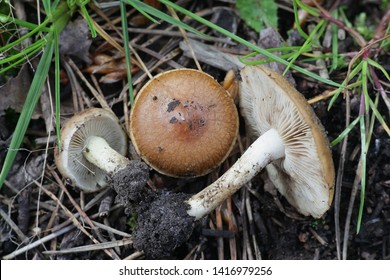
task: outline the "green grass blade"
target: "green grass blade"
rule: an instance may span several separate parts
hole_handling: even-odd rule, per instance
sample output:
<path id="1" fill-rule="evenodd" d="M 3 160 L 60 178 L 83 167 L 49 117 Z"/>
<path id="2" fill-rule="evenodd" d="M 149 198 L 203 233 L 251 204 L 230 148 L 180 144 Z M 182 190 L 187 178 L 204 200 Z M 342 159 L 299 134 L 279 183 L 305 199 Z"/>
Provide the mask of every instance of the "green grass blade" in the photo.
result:
<path id="1" fill-rule="evenodd" d="M 35 29 L 39 27 L 40 28 L 42 32 L 49 32 L 50 30 L 50 29 L 44 26 L 43 26 L 28 22 L 16 18 L 12 18 L 11 21 L 14 24 L 23 27 L 27 28 L 27 29 L 31 30 Z M 5 15 L 3 15 L 5 14 L 0 13 L 0 18 L 3 17 L 9 17 Z"/>
<path id="2" fill-rule="evenodd" d="M 363 60 L 362 63 L 362 70 L 361 74 L 362 86 L 362 91 L 364 95 L 365 105 L 364 103 L 366 112 L 368 112 L 369 108 L 369 104 L 368 100 L 370 99 L 368 91 L 368 74 L 369 76 L 368 69 L 368 64 L 367 60 Z"/>
<path id="3" fill-rule="evenodd" d="M 53 41 L 51 36 L 47 37 L 48 42 L 45 48 L 39 63 L 30 88 L 27 94 L 27 96 L 20 116 L 13 135 L 0 175 L 0 189 L 2 187 L 15 158 L 19 148 L 23 140 L 24 136 L 38 100 L 41 93 L 42 88 L 47 76 L 51 63 L 53 52 L 54 46 Z"/>
<path id="4" fill-rule="evenodd" d="M 321 20 L 315 27 L 306 40 L 300 49 L 300 50 L 294 53 L 289 60 L 289 64 L 284 71 L 285 75 L 289 69 L 298 58 L 300 56 L 305 52 L 307 52 L 312 49 L 313 44 L 317 41 L 319 36 L 324 32 L 326 26 L 324 20 Z"/>
<path id="5" fill-rule="evenodd" d="M 123 41 L 124 48 L 126 60 L 126 68 L 127 76 L 129 91 L 129 96 L 130 104 L 133 105 L 134 101 L 133 87 L 132 85 L 131 64 L 131 58 L 129 44 L 128 27 L 126 13 L 126 6 L 123 0 L 121 0 L 120 3 L 121 17 L 122 21 Z"/>
<path id="6" fill-rule="evenodd" d="M 335 24 L 331 24 L 331 40 L 332 56 L 331 71 L 336 70 L 338 66 L 338 61 L 339 53 L 338 48 L 339 50 L 338 33 L 338 26 Z M 337 19 L 338 17 L 338 9 L 335 9 L 332 15 L 333 15 L 333 17 Z"/>
<path id="7" fill-rule="evenodd" d="M 299 17 L 298 6 L 296 2 L 298 1 L 294 0 L 293 3 L 294 14 L 295 24 L 298 32 L 305 40 L 309 37 L 308 36 L 303 30 L 300 24 Z"/>
<path id="8" fill-rule="evenodd" d="M 144 16 L 152 22 L 158 24 L 159 24 L 158 20 L 155 19 L 145 11 L 144 10 L 143 8 L 138 5 L 140 4 L 135 1 L 131 0 L 127 0 L 126 2 L 134 8 Z M 122 3 L 123 0 L 121 0 Z"/>
<path id="9" fill-rule="evenodd" d="M 350 123 L 348 127 L 341 133 L 340 133 L 338 137 L 334 139 L 331 143 L 331 146 L 335 146 L 336 145 L 344 139 L 346 135 L 350 133 L 350 132 L 356 125 L 360 120 L 360 117 L 357 117 L 354 121 Z"/>
<path id="10" fill-rule="evenodd" d="M 367 163 L 366 158 L 367 160 L 366 136 L 365 119 L 362 115 L 360 119 L 361 149 L 361 182 L 360 199 L 360 203 L 358 215 L 357 226 L 357 233 L 361 232 L 360 231 L 361 224 L 364 207 L 365 198 L 366 180 L 366 171 Z"/>
<path id="11" fill-rule="evenodd" d="M 342 91 L 343 89 L 348 88 L 347 81 L 348 78 L 348 81 L 349 81 L 355 77 L 361 71 L 362 67 L 362 62 L 360 62 L 355 68 L 354 67 L 350 73 L 349 77 L 345 79 L 342 84 L 342 87 L 338 88 L 338 89 L 335 93 L 330 101 L 328 107 L 328 111 L 332 107 L 334 103 L 337 99 L 339 95 Z"/>
<path id="12" fill-rule="evenodd" d="M 42 4 L 45 12 L 48 16 L 49 15 L 51 14 L 51 5 L 49 0 L 42 0 Z"/>
<path id="13" fill-rule="evenodd" d="M 384 75 L 387 79 L 388 80 L 390 81 L 390 76 L 388 72 L 384 69 L 384 67 L 375 61 L 369 58 L 368 57 L 367 61 L 370 65 L 380 70 Z"/>
<path id="14" fill-rule="evenodd" d="M 369 105 L 373 113 L 378 120 L 379 122 L 385 130 L 387 133 L 389 137 L 390 135 L 390 129 L 388 125 L 386 123 L 381 114 L 378 110 L 377 107 L 371 99 L 369 98 L 367 102 Z"/>
<path id="15" fill-rule="evenodd" d="M 141 12 L 142 11 L 148 14 L 150 14 L 156 17 L 173 25 L 184 29 L 188 31 L 196 34 L 204 38 L 208 38 L 210 37 L 192 27 L 172 17 L 161 11 L 142 2 L 137 0 L 124 0 L 128 3 Z"/>
<path id="16" fill-rule="evenodd" d="M 10 56 L 0 60 L 0 65 L 7 64 L 5 63 L 10 63 L 15 60 L 21 61 L 20 60 L 20 58 L 27 57 L 28 57 L 30 53 L 35 53 L 43 48 L 43 47 L 46 43 L 45 39 L 42 38 L 33 44 L 29 46 L 28 46 L 18 53 Z"/>
<path id="17" fill-rule="evenodd" d="M 319 13 L 318 9 L 315 8 L 308 5 L 304 3 L 300 0 L 294 0 L 294 1 L 300 8 L 304 10 L 310 14 L 315 17 L 319 17 L 320 13 Z"/>
<path id="18" fill-rule="evenodd" d="M 80 10 L 89 27 L 91 33 L 91 37 L 94 38 L 98 37 L 97 36 L 97 33 L 91 18 L 85 6 L 86 3 L 83 3 L 79 5 Z"/>
<path id="19" fill-rule="evenodd" d="M 252 50 L 257 52 L 269 58 L 286 66 L 290 63 L 276 55 L 271 53 L 266 50 L 259 47 L 251 43 L 231 32 L 187 10 L 167 0 L 158 0 L 162 3 L 166 5 L 171 7 L 177 11 L 184 14 L 205 25 L 224 35 L 245 46 Z M 319 81 L 326 84 L 336 87 L 343 87 L 342 85 L 333 81 L 323 78 L 318 75 L 311 72 L 305 69 L 293 64 L 291 68 L 301 73 Z"/>
<path id="20" fill-rule="evenodd" d="M 38 48 L 33 51 L 20 58 L 20 59 L 14 62 L 8 66 L 3 68 L 0 70 L 0 74 L 5 73 L 9 70 L 23 63 L 28 59 L 26 58 L 31 58 L 33 56 L 37 53 L 41 51 L 42 50 Z"/>
<path id="21" fill-rule="evenodd" d="M 49 21 L 47 18 L 43 23 L 32 30 L 26 34 L 22 36 L 18 39 L 14 41 L 9 43 L 2 47 L 0 47 L 0 52 L 3 52 L 19 44 L 26 39 L 31 37 L 38 32 L 42 31 L 43 27 L 49 23 Z"/>
<path id="22" fill-rule="evenodd" d="M 54 56 L 55 74 L 54 72 L 55 78 L 55 127 L 57 138 L 57 145 L 59 150 L 61 150 L 61 135 L 60 130 L 61 132 L 60 121 L 60 61 L 59 40 L 59 35 L 57 29 L 53 28 L 54 36 Z"/>

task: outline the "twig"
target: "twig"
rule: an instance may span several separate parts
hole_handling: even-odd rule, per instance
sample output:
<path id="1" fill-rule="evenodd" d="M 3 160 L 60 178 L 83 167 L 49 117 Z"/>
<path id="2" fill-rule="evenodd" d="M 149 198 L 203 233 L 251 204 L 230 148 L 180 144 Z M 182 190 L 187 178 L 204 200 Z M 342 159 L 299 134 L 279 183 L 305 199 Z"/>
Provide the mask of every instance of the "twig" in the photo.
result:
<path id="1" fill-rule="evenodd" d="M 134 44 L 134 48 L 138 49 L 143 52 L 159 60 L 160 60 L 164 59 L 164 55 L 156 52 L 142 45 L 140 45 Z M 184 67 L 175 61 L 171 60 L 170 60 L 166 62 L 168 63 L 167 64 L 174 68 L 181 68 Z"/>
<path id="2" fill-rule="evenodd" d="M 121 231 L 118 230 L 109 226 L 110 225 L 103 224 L 96 221 L 93 221 L 94 226 L 95 226 L 101 229 L 105 230 L 114 234 L 128 238 L 132 237 L 131 236 L 131 234 Z"/>
<path id="3" fill-rule="evenodd" d="M 236 70 L 241 69 L 244 65 L 238 58 L 238 56 L 227 53 L 221 52 L 215 47 L 198 42 L 194 40 L 189 39 L 189 43 L 190 42 L 196 55 L 199 60 L 212 66 L 225 71 L 232 69 Z M 185 55 L 190 57 L 191 55 L 189 51 L 188 45 L 184 42 L 180 42 L 180 47 L 183 51 Z"/>
<path id="4" fill-rule="evenodd" d="M 76 202 L 70 194 L 69 192 L 64 185 L 58 175 L 54 170 L 50 170 L 50 172 L 53 176 L 60 187 L 65 193 L 82 218 L 84 219 L 91 228 L 93 231 L 94 229 L 96 233 L 99 237 L 100 232 L 96 230 L 96 228 L 91 220 L 88 216 Z M 111 251 L 104 251 L 111 257 L 115 259 L 119 259 L 119 256 L 116 255 L 115 252 Z M 95 239 L 92 235 L 89 236 L 93 238 L 91 238 L 94 243 L 99 243 L 99 241 Z M 85 233 L 88 231 L 82 231 Z"/>
<path id="5" fill-rule="evenodd" d="M 69 209 L 64 206 L 54 194 L 42 186 L 39 182 L 35 181 L 34 181 L 36 185 L 40 187 L 45 193 L 48 196 L 59 204 L 66 214 L 72 221 L 76 227 L 80 230 L 87 236 L 96 244 L 100 243 L 96 238 L 91 235 L 77 219 L 71 212 Z M 113 255 L 113 254 L 105 249 L 106 254 L 110 256 L 112 259 Z M 88 217 L 87 217 L 86 221 L 90 221 Z M 91 222 L 92 226 L 90 227 L 94 228 L 93 224 Z"/>
<path id="6" fill-rule="evenodd" d="M 252 208 L 250 202 L 250 197 L 249 192 L 250 191 L 246 190 L 245 206 L 248 219 L 249 229 L 250 234 L 252 241 L 254 252 L 254 257 L 253 255 L 251 246 L 247 246 L 250 250 L 248 254 L 249 258 L 252 259 L 257 259 L 261 260 L 261 254 L 259 248 L 258 248 L 256 239 L 255 234 L 253 217 Z"/>
<path id="7" fill-rule="evenodd" d="M 223 226 L 221 212 L 222 210 L 220 209 L 224 206 L 220 206 L 215 209 L 216 225 L 216 229 L 219 231 L 223 231 Z M 218 259 L 220 260 L 224 260 L 224 241 L 222 236 L 218 236 L 217 239 L 217 245 Z"/>
<path id="8" fill-rule="evenodd" d="M 180 54 L 180 50 L 179 49 L 175 49 L 166 55 L 151 67 L 150 71 L 157 68 L 161 65 L 170 60 L 174 57 Z M 142 74 L 137 80 L 133 81 L 134 86 L 135 85 L 141 82 L 142 82 L 145 77 L 146 74 Z"/>
<path id="9" fill-rule="evenodd" d="M 187 44 L 189 49 L 189 51 L 191 54 L 191 56 L 194 61 L 196 66 L 199 71 L 202 71 L 202 68 L 200 64 L 192 47 L 186 32 L 182 27 L 179 27 L 180 33 L 181 33 L 184 40 Z M 171 7 L 167 6 L 168 10 L 171 14 L 173 18 L 180 21 L 180 19 L 177 15 L 176 11 Z"/>
<path id="10" fill-rule="evenodd" d="M 139 251 L 137 251 L 133 253 L 132 254 L 125 258 L 123 259 L 126 260 L 134 260 L 139 258 L 144 255 L 144 253 Z"/>
<path id="11" fill-rule="evenodd" d="M 41 238 L 34 242 L 25 246 L 25 247 L 19 249 L 5 256 L 3 256 L 3 260 L 9 260 L 14 258 L 19 255 L 32 249 L 45 243 L 46 242 L 51 240 L 66 233 L 75 228 L 73 224 L 63 228 L 57 231 L 42 238 Z"/>
<path id="12" fill-rule="evenodd" d="M 352 189 L 348 208 L 347 215 L 345 223 L 344 232 L 343 244 L 342 259 L 345 260 L 347 259 L 348 244 L 349 238 L 349 233 L 351 220 L 353 209 L 355 199 L 358 192 L 358 186 L 361 180 L 362 170 L 362 165 L 361 167 L 362 162 L 362 158 L 360 157 L 358 165 L 356 171 L 356 175 L 354 180 Z"/>
<path id="13" fill-rule="evenodd" d="M 112 241 L 103 243 L 87 245 L 83 246 L 75 247 L 58 251 L 53 251 L 49 250 L 47 251 L 43 251 L 43 254 L 62 254 L 77 253 L 89 251 L 103 250 L 110 249 L 115 247 L 128 245 L 133 243 L 133 242 L 131 238 L 127 238 L 122 240 L 116 241 Z"/>
<path id="14" fill-rule="evenodd" d="M 228 200 L 227 199 L 227 204 L 228 222 L 228 230 L 232 232 L 236 232 L 237 230 L 235 223 L 233 219 L 234 218 L 233 213 L 232 199 L 230 196 Z M 237 260 L 237 253 L 236 238 L 234 237 L 229 239 L 230 256 L 231 260 Z"/>
<path id="15" fill-rule="evenodd" d="M 100 103 L 101 107 L 112 112 L 112 111 L 104 97 L 95 89 L 85 77 L 77 66 L 73 61 L 72 59 L 68 58 L 67 57 L 67 61 L 70 66 L 73 70 L 81 79 L 89 89 L 93 95 L 97 100 Z"/>
<path id="16" fill-rule="evenodd" d="M 348 139 L 348 133 L 343 140 L 342 145 L 339 162 L 335 187 L 334 207 L 335 235 L 336 245 L 337 257 L 340 261 L 341 258 L 341 241 L 340 218 L 340 213 L 341 191 L 343 179 L 344 169 Z M 345 123 L 345 127 L 348 127 L 350 123 L 350 96 L 348 90 L 345 95 L 346 97 L 346 108 Z"/>
<path id="17" fill-rule="evenodd" d="M 385 36 L 385 33 L 387 29 L 388 25 L 390 21 L 390 2 L 387 7 L 386 12 L 377 26 L 377 27 L 374 33 L 375 34 L 372 40 L 375 41 Z"/>
<path id="18" fill-rule="evenodd" d="M 19 228 L 7 214 L 0 208 L 0 215 L 3 219 L 11 228 L 18 236 L 21 241 L 24 242 L 28 242 L 29 240 L 27 236 L 25 235 L 24 234 Z"/>
<path id="19" fill-rule="evenodd" d="M 323 245 L 327 245 L 328 243 L 316 232 L 313 228 L 309 227 L 309 230 L 320 244 Z"/>

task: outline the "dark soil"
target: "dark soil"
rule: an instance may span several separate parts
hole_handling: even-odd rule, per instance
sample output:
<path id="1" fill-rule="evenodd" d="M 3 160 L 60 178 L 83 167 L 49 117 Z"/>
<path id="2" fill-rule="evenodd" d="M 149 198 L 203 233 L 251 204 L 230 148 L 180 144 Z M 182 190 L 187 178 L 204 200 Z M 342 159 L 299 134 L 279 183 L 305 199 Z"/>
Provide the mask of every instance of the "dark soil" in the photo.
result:
<path id="1" fill-rule="evenodd" d="M 367 176 L 362 221 L 360 232 L 356 232 L 361 193 L 358 166 L 361 149 L 359 125 L 349 133 L 346 149 L 342 150 L 342 143 L 333 147 L 333 157 L 338 178 L 336 191 L 340 196 L 321 220 L 301 216 L 277 193 L 264 172 L 255 177 L 248 185 L 230 198 L 218 209 L 200 222 L 195 222 L 187 216 L 182 202 L 220 176 L 240 155 L 250 142 L 241 118 L 239 140 L 225 163 L 208 175 L 190 179 L 171 178 L 157 173 L 138 160 L 134 161 L 129 173 L 112 178 L 113 189 L 106 189 L 94 194 L 82 194 L 57 172 L 54 160 L 55 141 L 47 138 L 45 118 L 40 107 L 37 118 L 33 119 L 6 183 L 0 191 L 0 256 L 4 257 L 27 245 L 37 241 L 38 245 L 12 257 L 18 259 L 127 259 L 142 258 L 188 259 L 335 259 L 344 257 L 350 259 L 390 259 L 390 139 L 382 125 L 375 121 L 367 157 Z M 197 68 L 193 59 L 184 55 L 178 46 L 183 40 L 179 32 L 169 32 L 167 23 L 158 26 L 147 24 L 130 28 L 132 44 L 153 75 L 177 67 Z M 90 74 L 86 72 L 88 62 L 101 54 L 119 58 L 117 50 L 104 42 L 101 37 L 91 41 L 88 59 L 85 58 L 85 43 L 82 53 L 65 53 L 62 62 L 72 60 L 94 86 L 98 86 L 107 102 L 120 119 L 125 123 L 128 104 L 126 94 L 121 94 L 124 84 L 125 75 L 116 82 L 104 83 L 110 73 L 119 71 L 120 58 L 106 73 Z M 340 96 L 331 109 L 327 110 L 329 98 L 311 104 L 328 133 L 329 140 L 333 140 L 345 129 L 346 115 L 350 107 L 351 121 L 359 115 L 360 101 L 359 92 L 350 92 L 350 98 Z M 247 40 L 258 42 L 259 34 L 248 27 L 237 15 L 233 5 L 226 1 L 179 1 L 188 9 L 202 12 L 208 20 L 222 21 L 217 15 L 220 7 L 231 16 L 224 26 Z M 62 117 L 66 119 L 81 108 L 101 106 L 84 83 L 76 76 L 79 89 L 76 94 L 70 71 L 63 66 L 62 101 Z M 346 15 L 353 23 L 364 11 L 367 16 L 367 25 L 375 28 L 386 12 L 377 1 L 326 1 L 347 5 Z M 130 233 L 135 243 L 106 250 L 87 251 L 82 253 L 52 253 L 93 243 L 89 237 L 71 223 L 74 218 L 101 243 L 129 238 Z M 0 166 L 2 166 L 20 110 L 12 107 L 0 113 Z M 279 32 L 284 40 L 302 44 L 302 37 L 292 38 L 291 28 L 294 20 L 290 1 L 277 1 L 280 5 Z M 309 100 L 333 88 L 292 71 L 297 89 Z M 221 37 L 205 43 L 219 47 L 222 52 L 240 55 L 249 53 L 245 48 Z M 360 48 L 347 32 L 345 40 L 339 40 L 341 53 L 359 52 Z M 390 64 L 388 49 L 373 49 L 373 58 L 388 71 Z M 220 81 L 224 78 L 226 71 L 201 61 L 202 69 Z M 133 74 L 135 92 L 149 79 L 138 67 Z M 330 79 L 341 83 L 348 71 L 345 66 L 330 73 Z M 379 97 L 378 110 L 389 125 L 389 109 Z M 101 17 L 97 20 L 113 38 L 118 36 Z M 314 72 L 318 70 L 314 64 L 298 60 L 298 64 Z M 390 90 L 386 77 L 378 71 L 378 75 L 386 92 Z M 117 7 L 106 11 L 111 20 L 119 16 Z M 205 29 L 207 33 L 215 37 L 215 33 L 190 20 L 192 27 Z M 376 88 L 370 84 L 369 92 L 372 99 L 378 94 Z M 43 244 L 38 241 L 52 234 L 59 234 Z M 72 97 L 72 86 L 79 103 L 75 109 Z M 34 15 L 35 8 L 26 3 L 25 10 Z M 137 159 L 130 144 L 129 157 Z M 309 17 L 307 24 L 314 23 L 319 19 Z M 346 225 L 349 210 L 351 214 L 351 222 Z M 163 218 L 170 223 L 158 224 Z M 169 219 L 171 214 L 182 219 Z M 332 3 L 323 6 L 330 10 Z M 335 231 L 338 223 L 341 232 Z M 345 56 L 346 64 L 351 56 Z M 326 46 L 321 51 L 329 52 Z M 0 103 L 4 97 L 0 93 Z M 50 143 L 47 150 L 46 139 Z M 156 34 L 148 30 L 161 32 Z"/>

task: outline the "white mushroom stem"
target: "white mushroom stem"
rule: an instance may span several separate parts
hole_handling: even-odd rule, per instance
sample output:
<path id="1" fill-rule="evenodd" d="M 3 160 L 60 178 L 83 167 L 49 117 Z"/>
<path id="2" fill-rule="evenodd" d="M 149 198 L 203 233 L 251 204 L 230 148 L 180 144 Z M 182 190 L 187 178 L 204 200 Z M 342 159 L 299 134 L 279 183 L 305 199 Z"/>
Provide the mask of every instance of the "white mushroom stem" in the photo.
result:
<path id="1" fill-rule="evenodd" d="M 186 212 L 197 220 L 203 217 L 220 205 L 230 196 L 248 182 L 267 165 L 274 160 L 284 157 L 285 153 L 285 149 L 283 141 L 275 129 L 270 129 L 256 140 L 245 152 L 230 169 L 223 174 L 220 178 L 198 193 L 190 198 L 187 202 L 191 208 Z"/>
<path id="2" fill-rule="evenodd" d="M 84 157 L 91 163 L 108 173 L 115 173 L 121 169 L 126 167 L 130 163 L 129 159 L 123 156 L 109 146 L 109 145 L 104 138 L 96 136 L 91 136 L 87 138 L 87 140 L 83 152 Z"/>

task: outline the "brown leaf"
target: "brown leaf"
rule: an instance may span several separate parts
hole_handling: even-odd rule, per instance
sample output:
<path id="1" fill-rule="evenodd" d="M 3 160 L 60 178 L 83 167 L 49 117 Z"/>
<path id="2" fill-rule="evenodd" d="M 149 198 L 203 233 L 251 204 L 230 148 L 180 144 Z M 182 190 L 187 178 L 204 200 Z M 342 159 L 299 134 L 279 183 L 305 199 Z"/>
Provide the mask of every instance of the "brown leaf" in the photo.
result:
<path id="1" fill-rule="evenodd" d="M 17 112 L 21 112 L 29 89 L 31 84 L 31 76 L 29 70 L 29 65 L 25 64 L 21 69 L 17 76 L 9 80 L 4 86 L 0 87 L 0 116 L 5 115 L 5 111 L 10 108 Z M 33 119 L 36 119 L 40 117 L 42 113 L 41 112 L 40 106 L 37 106 L 32 116 Z"/>

